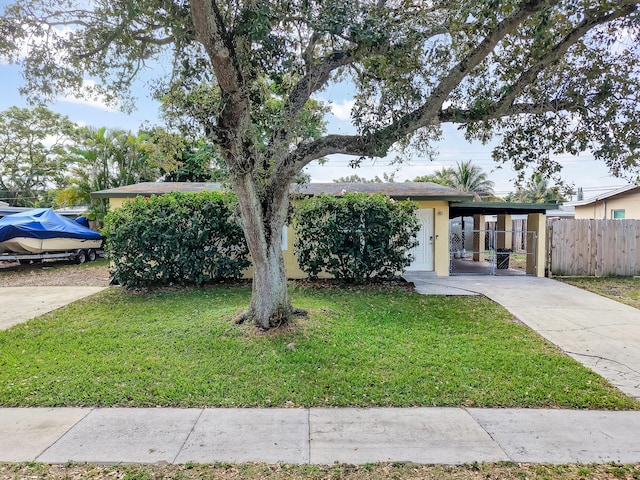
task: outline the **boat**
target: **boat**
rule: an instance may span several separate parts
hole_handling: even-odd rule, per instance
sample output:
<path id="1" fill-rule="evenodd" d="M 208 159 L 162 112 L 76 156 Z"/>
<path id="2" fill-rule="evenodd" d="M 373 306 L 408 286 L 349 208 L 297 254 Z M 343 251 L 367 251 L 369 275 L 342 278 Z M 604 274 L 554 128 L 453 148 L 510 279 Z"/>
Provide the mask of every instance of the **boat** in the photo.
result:
<path id="1" fill-rule="evenodd" d="M 37 254 L 84 250 L 86 251 L 100 249 L 104 238 L 98 233 L 78 223 L 57 214 L 51 209 L 41 208 L 13 214 L 0 219 L 0 253 L 10 252 L 20 254 Z"/>

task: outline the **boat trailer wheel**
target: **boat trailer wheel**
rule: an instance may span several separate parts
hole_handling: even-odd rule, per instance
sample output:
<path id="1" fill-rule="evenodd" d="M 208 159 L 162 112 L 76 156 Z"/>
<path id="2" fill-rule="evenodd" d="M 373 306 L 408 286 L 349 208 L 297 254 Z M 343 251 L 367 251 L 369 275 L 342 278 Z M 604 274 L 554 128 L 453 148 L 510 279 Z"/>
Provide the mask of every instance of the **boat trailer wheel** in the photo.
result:
<path id="1" fill-rule="evenodd" d="M 82 264 L 86 262 L 87 258 L 87 252 L 83 250 L 79 250 L 76 255 L 76 259 L 75 259 L 77 264 Z"/>

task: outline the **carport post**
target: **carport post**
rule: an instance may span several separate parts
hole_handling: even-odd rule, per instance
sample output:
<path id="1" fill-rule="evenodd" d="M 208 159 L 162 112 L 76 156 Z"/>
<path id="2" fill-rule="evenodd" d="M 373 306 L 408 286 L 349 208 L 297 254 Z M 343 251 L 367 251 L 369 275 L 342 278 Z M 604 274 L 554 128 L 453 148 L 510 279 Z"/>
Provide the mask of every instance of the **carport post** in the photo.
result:
<path id="1" fill-rule="evenodd" d="M 497 214 L 497 248 L 508 249 L 512 249 L 512 216 L 509 214 Z"/>
<path id="2" fill-rule="evenodd" d="M 546 253 L 545 249 L 546 229 L 546 215 L 542 213 L 529 213 L 527 220 L 527 256 L 526 273 L 531 274 L 537 277 L 544 277 L 545 273 L 545 267 Z"/>
<path id="3" fill-rule="evenodd" d="M 485 242 L 486 228 L 485 215 L 474 214 L 473 218 L 474 222 L 473 255 L 473 261 L 482 261 L 486 258 L 483 252 L 485 251 Z"/>

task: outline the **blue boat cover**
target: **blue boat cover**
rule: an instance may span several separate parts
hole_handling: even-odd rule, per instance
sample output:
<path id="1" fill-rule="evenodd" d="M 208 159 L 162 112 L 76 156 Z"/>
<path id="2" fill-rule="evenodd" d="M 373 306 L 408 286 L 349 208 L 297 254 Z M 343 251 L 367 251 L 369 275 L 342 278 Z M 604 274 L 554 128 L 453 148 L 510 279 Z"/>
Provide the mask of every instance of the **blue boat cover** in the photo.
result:
<path id="1" fill-rule="evenodd" d="M 103 238 L 100 234 L 73 221 L 57 214 L 51 209 L 40 208 L 14 214 L 4 217 L 0 221 L 0 242 L 12 239 L 18 237 L 26 237 L 39 239 L 60 238 L 69 238 L 95 240 L 99 240 Z"/>

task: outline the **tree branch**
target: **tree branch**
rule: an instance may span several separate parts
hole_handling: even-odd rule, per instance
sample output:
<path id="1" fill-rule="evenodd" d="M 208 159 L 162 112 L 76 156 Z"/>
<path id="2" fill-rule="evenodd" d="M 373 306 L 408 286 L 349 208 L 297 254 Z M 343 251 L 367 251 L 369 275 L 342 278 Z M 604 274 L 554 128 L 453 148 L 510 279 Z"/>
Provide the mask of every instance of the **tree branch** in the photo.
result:
<path id="1" fill-rule="evenodd" d="M 399 128 L 395 135 L 398 139 L 420 127 L 430 124 L 437 115 L 447 97 L 462 81 L 469 74 L 494 50 L 498 43 L 517 28 L 521 23 L 532 15 L 541 11 L 555 4 L 559 0 L 529 0 L 510 16 L 501 21 L 480 43 L 444 77 L 424 104 L 410 114 L 411 118 L 400 119 Z"/>
<path id="2" fill-rule="evenodd" d="M 192 0 L 190 4 L 193 24 L 200 42 L 204 47 L 209 57 L 220 88 L 225 92 L 230 94 L 241 90 L 244 83 L 241 73 L 236 61 L 233 43 L 225 26 L 220 12 L 215 1 L 199 0 Z"/>
<path id="3" fill-rule="evenodd" d="M 204 47 L 209 57 L 214 74 L 221 92 L 223 106 L 218 121 L 218 131 L 225 132 L 218 137 L 222 139 L 222 146 L 225 153 L 225 160 L 232 172 L 244 174 L 250 172 L 257 157 L 245 137 L 251 129 L 249 93 L 235 50 L 233 38 L 225 26 L 223 17 L 218 7 L 216 0 L 191 0 L 190 5 L 193 25 L 199 41 Z"/>
<path id="4" fill-rule="evenodd" d="M 498 117 L 503 116 L 511 107 L 516 98 L 523 92 L 526 87 L 534 82 L 540 72 L 558 60 L 591 29 L 596 26 L 603 24 L 630 14 L 638 9 L 637 1 L 633 0 L 629 0 L 619 2 L 618 6 L 624 6 L 618 10 L 594 17 L 587 17 L 578 25 L 572 30 L 546 54 L 539 59 L 535 64 L 522 74 L 509 90 L 496 104 L 495 112 L 494 116 Z"/>
<path id="5" fill-rule="evenodd" d="M 116 26 L 112 32 L 108 35 L 106 39 L 93 49 L 81 54 L 75 54 L 74 58 L 83 60 L 92 57 L 98 53 L 106 50 L 110 46 L 112 42 L 122 34 L 125 28 L 125 23 L 121 23 Z"/>
<path id="6" fill-rule="evenodd" d="M 492 106 L 481 112 L 468 109 L 449 108 L 441 111 L 438 116 L 438 123 L 450 123 L 465 124 L 526 114 L 538 114 L 550 112 L 558 112 L 562 111 L 571 112 L 578 112 L 583 106 L 573 101 L 561 99 L 555 99 L 540 102 L 518 103 L 512 104 L 505 108 L 498 108 L 501 104 L 497 102 Z"/>
<path id="7" fill-rule="evenodd" d="M 559 0 L 529 0 L 510 16 L 501 21 L 466 57 L 451 69 L 421 106 L 401 117 L 387 126 L 366 137 L 360 136 L 330 135 L 315 141 L 300 146 L 285 159 L 278 170 L 278 174 L 292 175 L 310 162 L 331 154 L 339 153 L 360 156 L 384 156 L 392 145 L 405 136 L 423 127 L 440 123 L 441 107 L 448 96 L 460 83 L 468 75 L 493 51 L 498 43 L 517 28 L 527 18 L 555 4 Z"/>

